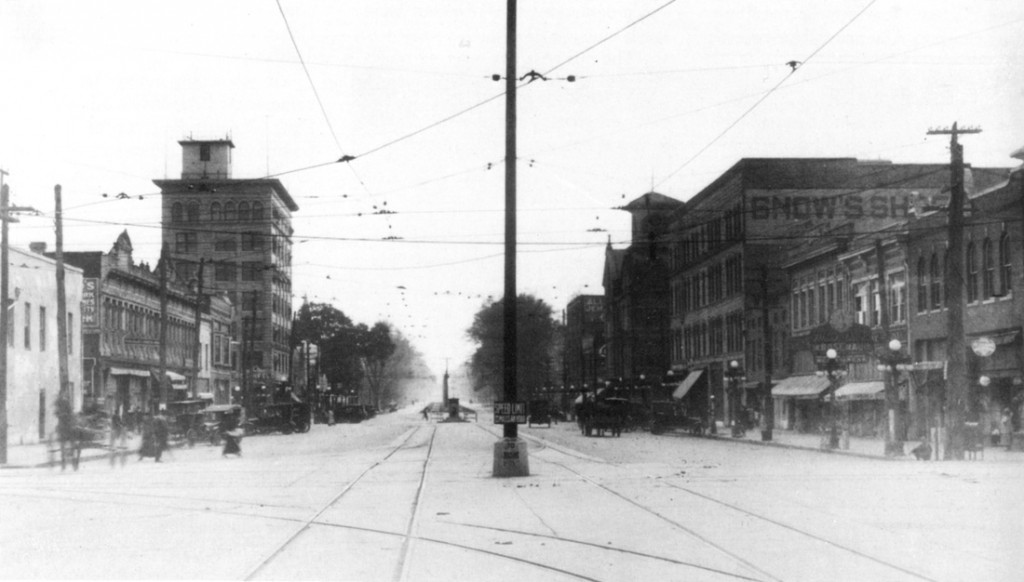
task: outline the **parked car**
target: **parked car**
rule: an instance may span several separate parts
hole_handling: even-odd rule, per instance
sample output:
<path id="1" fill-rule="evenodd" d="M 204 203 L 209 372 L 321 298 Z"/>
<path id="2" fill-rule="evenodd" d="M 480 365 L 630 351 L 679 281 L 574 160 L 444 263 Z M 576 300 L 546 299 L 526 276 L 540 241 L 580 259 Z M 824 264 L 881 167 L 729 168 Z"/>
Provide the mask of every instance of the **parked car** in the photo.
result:
<path id="1" fill-rule="evenodd" d="M 283 402 L 267 404 L 253 408 L 251 416 L 246 422 L 246 433 L 265 434 L 275 432 L 280 432 L 285 435 L 294 432 L 307 432 L 310 427 L 310 413 L 308 405 L 298 402 Z"/>
<path id="2" fill-rule="evenodd" d="M 241 415 L 242 410 L 241 406 L 233 404 L 227 405 L 212 405 L 203 410 L 202 431 L 196 440 L 208 440 L 211 445 L 219 446 L 222 436 L 221 434 L 222 426 L 232 426 L 236 427 L 240 425 Z"/>

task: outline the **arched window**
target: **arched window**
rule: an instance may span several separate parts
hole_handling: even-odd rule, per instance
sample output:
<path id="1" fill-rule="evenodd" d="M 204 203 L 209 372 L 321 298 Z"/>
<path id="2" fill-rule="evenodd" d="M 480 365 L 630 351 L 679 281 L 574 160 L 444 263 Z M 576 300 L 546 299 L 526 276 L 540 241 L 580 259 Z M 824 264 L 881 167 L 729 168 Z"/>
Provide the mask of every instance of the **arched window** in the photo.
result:
<path id="1" fill-rule="evenodd" d="M 220 221 L 222 217 L 221 214 L 222 210 L 220 202 L 213 202 L 210 207 L 210 221 Z"/>
<path id="2" fill-rule="evenodd" d="M 995 268 L 992 245 L 990 239 L 986 238 L 983 242 L 982 249 L 982 267 L 983 271 L 982 276 L 983 298 L 988 299 L 992 297 L 995 293 Z"/>
<path id="3" fill-rule="evenodd" d="M 242 222 L 249 222 L 251 219 L 250 207 L 248 202 L 243 201 L 238 204 L 238 220 Z"/>
<path id="4" fill-rule="evenodd" d="M 967 302 L 972 302 L 977 300 L 978 296 L 978 269 L 975 244 L 971 241 L 967 246 L 966 257 L 966 269 L 967 273 L 966 284 L 966 298 Z"/>
<path id="5" fill-rule="evenodd" d="M 929 307 L 927 269 L 925 257 L 920 256 L 917 265 L 917 310 L 919 313 L 927 311 Z"/>
<path id="6" fill-rule="evenodd" d="M 200 207 L 199 203 L 196 201 L 189 201 L 187 209 L 187 222 L 199 222 Z"/>
<path id="7" fill-rule="evenodd" d="M 930 275 L 931 303 L 930 307 L 933 309 L 942 309 L 942 284 L 943 280 L 940 266 L 940 262 L 938 254 L 933 252 L 930 262 Z"/>
<path id="8" fill-rule="evenodd" d="M 224 221 L 232 222 L 237 220 L 235 202 L 230 201 L 225 204 L 224 209 Z"/>
<path id="9" fill-rule="evenodd" d="M 182 222 L 183 218 L 183 207 L 181 203 L 176 202 L 172 205 L 171 214 L 171 222 Z"/>
<path id="10" fill-rule="evenodd" d="M 1010 252 L 1010 240 L 1008 232 L 1004 232 L 1001 237 L 999 243 L 1000 283 L 1001 281 L 1000 292 L 1001 295 L 1006 295 L 1012 288 L 1012 274 Z"/>
<path id="11" fill-rule="evenodd" d="M 258 202 L 253 202 L 252 207 L 252 221 L 262 221 L 264 218 L 264 211 L 262 203 Z"/>

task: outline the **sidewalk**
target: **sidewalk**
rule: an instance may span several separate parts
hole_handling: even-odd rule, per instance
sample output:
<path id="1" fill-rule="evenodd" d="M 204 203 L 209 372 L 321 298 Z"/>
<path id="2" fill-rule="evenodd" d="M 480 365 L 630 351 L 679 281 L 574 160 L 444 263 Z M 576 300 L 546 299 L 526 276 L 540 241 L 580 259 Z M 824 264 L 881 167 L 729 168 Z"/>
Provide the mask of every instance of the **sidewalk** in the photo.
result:
<path id="1" fill-rule="evenodd" d="M 48 443 L 39 443 L 7 446 L 7 464 L 0 464 L 0 470 L 7 469 L 29 468 L 53 466 L 59 468 L 60 464 L 60 451 L 52 452 Z M 85 462 L 110 459 L 111 453 L 108 447 L 102 448 L 83 448 L 81 454 L 80 461 Z M 132 435 L 127 438 L 127 449 L 129 457 L 137 453 L 141 445 L 141 436 Z M 55 442 L 53 447 L 59 446 Z"/>
<path id="2" fill-rule="evenodd" d="M 904 443 L 904 457 L 885 457 L 884 452 L 884 440 L 875 438 L 850 437 L 847 448 L 831 449 L 821 447 L 822 436 L 818 434 L 797 432 L 777 429 L 773 430 L 771 441 L 762 441 L 760 430 L 747 431 L 745 435 L 737 438 L 730 435 L 728 427 L 719 426 L 715 435 L 705 434 L 706 437 L 726 441 L 741 441 L 745 443 L 767 446 L 818 451 L 822 453 L 845 455 L 894 461 L 916 461 L 915 457 L 910 452 L 920 441 L 908 441 Z M 997 462 L 1015 462 L 1024 463 L 1024 452 L 1007 450 L 1006 446 L 986 446 L 983 453 L 978 454 L 978 461 Z M 932 461 L 941 460 L 932 455 Z"/>

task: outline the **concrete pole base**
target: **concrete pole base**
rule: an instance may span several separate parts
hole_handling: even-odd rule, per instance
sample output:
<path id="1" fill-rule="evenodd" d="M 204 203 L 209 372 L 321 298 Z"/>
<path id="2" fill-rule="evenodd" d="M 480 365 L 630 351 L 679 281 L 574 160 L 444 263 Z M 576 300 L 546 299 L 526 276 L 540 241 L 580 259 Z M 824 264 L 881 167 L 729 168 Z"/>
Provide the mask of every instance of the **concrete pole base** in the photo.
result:
<path id="1" fill-rule="evenodd" d="M 529 476 L 528 448 L 525 440 L 516 438 L 504 438 L 494 444 L 494 451 L 492 477 L 514 477 Z"/>

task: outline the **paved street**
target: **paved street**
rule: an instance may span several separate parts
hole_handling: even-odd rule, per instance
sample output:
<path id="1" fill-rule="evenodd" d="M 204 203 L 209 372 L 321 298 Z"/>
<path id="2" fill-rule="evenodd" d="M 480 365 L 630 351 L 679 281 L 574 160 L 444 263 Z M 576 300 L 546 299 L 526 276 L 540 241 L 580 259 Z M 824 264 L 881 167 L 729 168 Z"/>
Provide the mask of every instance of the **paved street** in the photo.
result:
<path id="1" fill-rule="evenodd" d="M 405 410 L 356 425 L 316 426 L 307 434 L 246 437 L 243 458 L 222 458 L 215 448 L 176 449 L 164 464 L 130 459 L 124 468 L 112 468 L 104 461 L 84 462 L 79 472 L 43 468 L 1 469 L 0 578 L 289 579 L 397 580 L 967 580 L 1017 580 L 1024 564 L 1019 554 L 1019 529 L 1024 520 L 1024 463 L 1011 460 L 964 463 L 895 462 L 730 441 L 630 432 L 619 438 L 584 438 L 569 424 L 521 429 L 530 444 L 531 477 L 502 480 L 491 478 L 492 449 L 501 431 L 482 413 L 479 423 L 436 424 Z"/>

